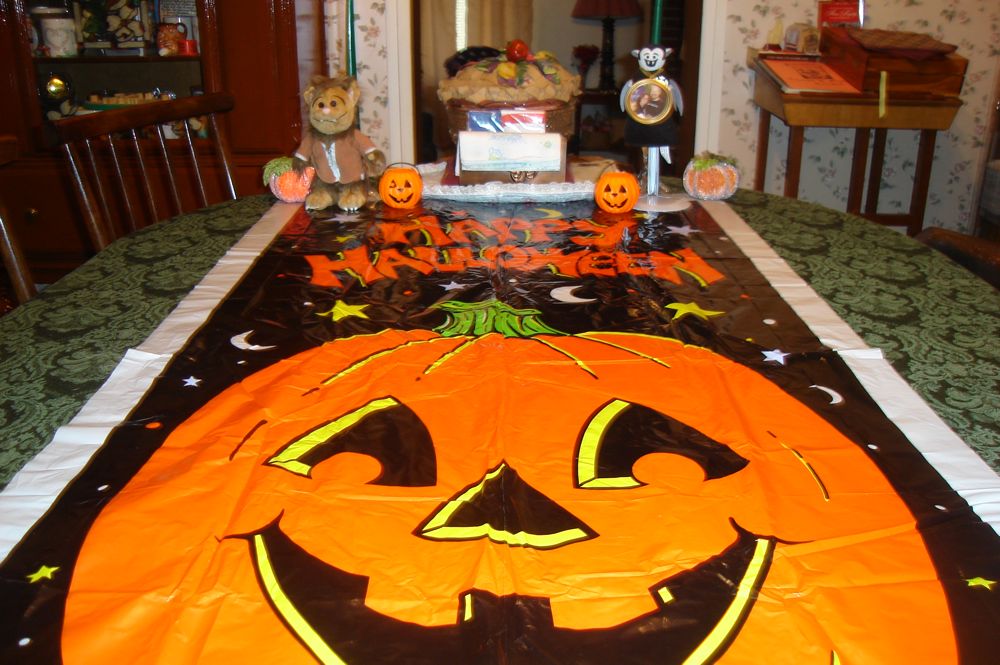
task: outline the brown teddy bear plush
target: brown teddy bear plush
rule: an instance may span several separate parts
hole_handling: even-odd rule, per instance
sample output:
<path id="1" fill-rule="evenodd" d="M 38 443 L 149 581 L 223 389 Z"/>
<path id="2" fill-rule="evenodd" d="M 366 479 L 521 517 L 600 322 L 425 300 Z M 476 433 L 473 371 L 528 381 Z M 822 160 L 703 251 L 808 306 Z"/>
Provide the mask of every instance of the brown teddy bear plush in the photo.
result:
<path id="1" fill-rule="evenodd" d="M 385 156 L 364 133 L 354 126 L 360 92 L 356 79 L 346 74 L 342 73 L 332 78 L 314 76 L 302 95 L 308 105 L 310 126 L 295 154 L 294 169 L 301 172 L 310 166 L 315 168 L 315 176 L 305 200 L 305 209 L 318 210 L 335 204 L 344 211 L 358 211 L 368 200 L 371 180 L 375 182 L 385 168 Z"/>

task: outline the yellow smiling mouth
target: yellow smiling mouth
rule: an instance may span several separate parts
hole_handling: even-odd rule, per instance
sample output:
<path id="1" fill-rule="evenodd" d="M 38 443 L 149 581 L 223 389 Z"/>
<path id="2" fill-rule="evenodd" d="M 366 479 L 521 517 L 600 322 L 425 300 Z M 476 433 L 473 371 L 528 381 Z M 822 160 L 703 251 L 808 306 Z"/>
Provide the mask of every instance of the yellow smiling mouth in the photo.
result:
<path id="1" fill-rule="evenodd" d="M 553 627 L 547 600 L 525 596 L 501 597 L 472 589 L 462 593 L 462 608 L 456 625 L 425 627 L 395 621 L 370 609 L 361 601 L 368 585 L 368 577 L 343 571 L 308 555 L 281 531 L 277 520 L 260 531 L 240 537 L 248 539 L 257 575 L 267 599 L 296 637 L 324 665 L 355 665 L 386 661 L 386 654 L 420 653 L 422 663 L 462 662 L 470 639 L 475 641 L 501 617 L 508 621 L 525 612 L 536 621 L 525 640 L 548 648 L 569 642 L 580 648 L 621 650 L 629 645 L 638 651 L 632 654 L 637 661 L 648 657 L 647 649 L 654 649 L 662 663 L 677 665 L 707 665 L 716 661 L 737 636 L 766 578 L 777 541 L 741 530 L 737 541 L 705 566 L 664 581 L 649 590 L 660 609 L 618 626 L 592 631 Z M 632 642 L 630 638 L 653 630 L 657 639 Z M 684 599 L 700 598 L 711 601 L 691 603 Z M 284 572 L 291 561 L 295 574 Z M 494 662 L 505 662 L 499 653 Z"/>

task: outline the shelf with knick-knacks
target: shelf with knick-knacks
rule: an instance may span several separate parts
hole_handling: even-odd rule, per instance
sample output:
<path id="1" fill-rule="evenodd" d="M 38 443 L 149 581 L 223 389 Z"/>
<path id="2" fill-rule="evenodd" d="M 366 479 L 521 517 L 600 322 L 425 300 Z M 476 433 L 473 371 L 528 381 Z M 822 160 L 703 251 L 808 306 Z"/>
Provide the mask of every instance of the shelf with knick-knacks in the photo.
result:
<path id="1" fill-rule="evenodd" d="M 95 55 L 113 52 L 134 55 L 146 55 L 154 38 L 155 22 L 148 0 L 32 0 L 28 4 L 33 55 L 41 57 L 75 57 L 81 55 Z"/>
<path id="2" fill-rule="evenodd" d="M 36 0 L 28 5 L 31 33 L 31 50 L 42 113 L 49 120 L 82 112 L 91 112 L 112 107 L 105 100 L 110 97 L 127 98 L 129 103 L 196 94 L 203 89 L 202 63 L 198 48 L 197 4 L 195 0 Z"/>
<path id="3" fill-rule="evenodd" d="M 203 87 L 202 64 L 198 57 L 115 57 L 113 64 L 107 61 L 111 58 L 82 57 L 78 58 L 36 58 L 34 62 L 43 112 L 49 120 L 87 110 L 93 96 L 105 97 L 119 93 L 145 93 L 168 93 L 172 96 L 187 96 L 198 93 Z"/>
<path id="4" fill-rule="evenodd" d="M 198 52 L 198 4 L 196 0 L 29 0 L 27 10 L 33 56 L 45 57 L 110 56 L 196 56 Z"/>

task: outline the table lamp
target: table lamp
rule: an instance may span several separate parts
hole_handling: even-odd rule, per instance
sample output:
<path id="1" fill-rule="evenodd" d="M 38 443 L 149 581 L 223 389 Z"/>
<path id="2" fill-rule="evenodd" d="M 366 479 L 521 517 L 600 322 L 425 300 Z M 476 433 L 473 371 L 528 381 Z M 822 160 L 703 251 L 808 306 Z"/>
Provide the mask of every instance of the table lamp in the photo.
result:
<path id="1" fill-rule="evenodd" d="M 577 0 L 571 14 L 573 18 L 601 20 L 603 24 L 603 37 L 601 55 L 599 89 L 605 91 L 617 89 L 614 77 L 614 24 L 616 19 L 639 17 L 643 15 L 638 0 Z"/>

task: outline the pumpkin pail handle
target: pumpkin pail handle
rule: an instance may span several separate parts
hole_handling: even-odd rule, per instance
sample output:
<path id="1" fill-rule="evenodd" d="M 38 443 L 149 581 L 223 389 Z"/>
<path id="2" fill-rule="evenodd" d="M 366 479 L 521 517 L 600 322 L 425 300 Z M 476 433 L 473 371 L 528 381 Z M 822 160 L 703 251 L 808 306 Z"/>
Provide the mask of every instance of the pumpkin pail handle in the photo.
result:
<path id="1" fill-rule="evenodd" d="M 419 174 L 419 169 L 415 164 L 408 162 L 395 162 L 386 166 L 384 170 L 388 170 L 395 167 L 408 167 L 415 171 Z"/>

